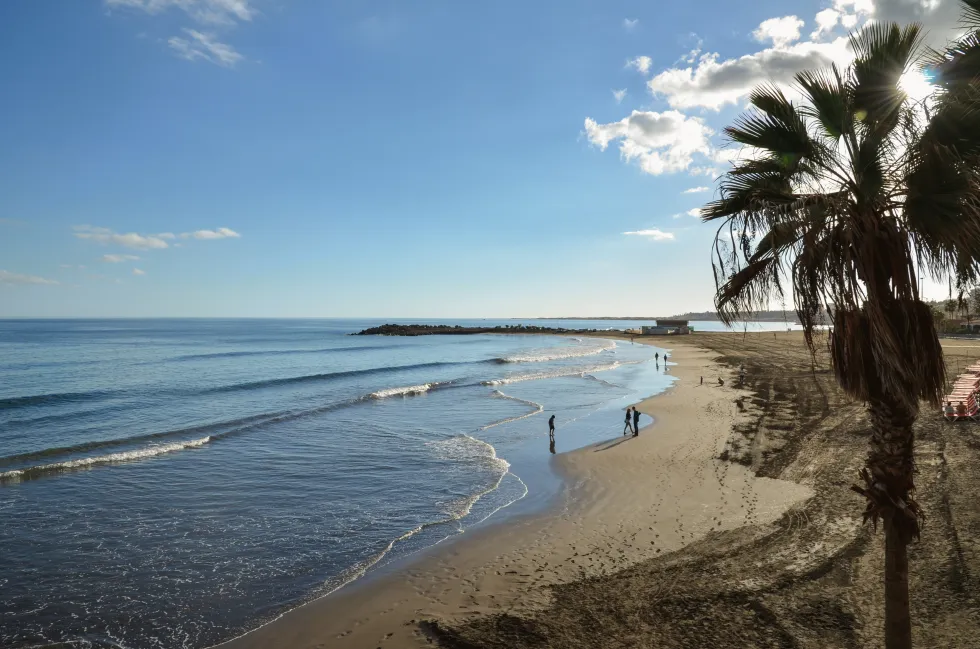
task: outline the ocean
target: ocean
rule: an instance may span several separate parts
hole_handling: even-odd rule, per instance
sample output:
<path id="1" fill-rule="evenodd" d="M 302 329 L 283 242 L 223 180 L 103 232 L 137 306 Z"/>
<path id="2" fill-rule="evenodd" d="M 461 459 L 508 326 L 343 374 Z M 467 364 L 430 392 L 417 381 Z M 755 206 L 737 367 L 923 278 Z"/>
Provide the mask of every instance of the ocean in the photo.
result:
<path id="1" fill-rule="evenodd" d="M 391 320 L 0 320 L 0 647 L 43 646 L 198 649 L 235 637 L 308 600 L 328 594 L 368 573 L 478 526 L 544 507 L 560 493 L 561 483 L 551 467 L 546 418 L 557 415 L 556 451 L 563 452 L 621 434 L 624 407 L 668 387 L 672 379 L 661 348 L 604 339 L 530 335 L 433 336 L 406 338 L 347 335 Z M 606 329 L 636 325 L 628 321 L 531 321 L 527 324 Z M 451 324 L 516 324 L 515 320 L 479 320 Z M 718 323 L 694 323 L 700 329 L 719 329 Z M 784 324 L 755 326 L 783 330 Z"/>

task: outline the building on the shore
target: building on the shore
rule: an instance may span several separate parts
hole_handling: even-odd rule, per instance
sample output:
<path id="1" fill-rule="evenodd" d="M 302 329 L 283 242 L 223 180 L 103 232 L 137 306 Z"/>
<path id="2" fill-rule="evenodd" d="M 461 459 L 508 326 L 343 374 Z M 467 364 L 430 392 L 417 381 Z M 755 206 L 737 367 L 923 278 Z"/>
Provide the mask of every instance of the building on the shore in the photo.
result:
<path id="1" fill-rule="evenodd" d="M 681 335 L 690 334 L 689 321 L 685 320 L 663 319 L 665 320 L 657 320 L 655 326 L 644 326 L 640 329 L 643 335 Z"/>

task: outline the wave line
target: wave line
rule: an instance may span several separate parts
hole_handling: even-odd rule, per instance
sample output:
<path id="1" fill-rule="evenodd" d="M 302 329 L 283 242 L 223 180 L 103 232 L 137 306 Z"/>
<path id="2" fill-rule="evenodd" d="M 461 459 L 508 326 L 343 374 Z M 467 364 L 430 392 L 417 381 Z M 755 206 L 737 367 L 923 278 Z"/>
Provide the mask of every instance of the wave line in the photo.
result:
<path id="1" fill-rule="evenodd" d="M 479 430 L 482 431 L 502 425 L 534 416 L 541 413 L 544 409 L 543 405 L 533 401 L 522 399 L 508 395 L 496 388 L 493 392 L 493 397 L 502 398 L 515 401 L 533 407 L 532 411 L 516 417 L 506 418 L 481 427 Z"/>

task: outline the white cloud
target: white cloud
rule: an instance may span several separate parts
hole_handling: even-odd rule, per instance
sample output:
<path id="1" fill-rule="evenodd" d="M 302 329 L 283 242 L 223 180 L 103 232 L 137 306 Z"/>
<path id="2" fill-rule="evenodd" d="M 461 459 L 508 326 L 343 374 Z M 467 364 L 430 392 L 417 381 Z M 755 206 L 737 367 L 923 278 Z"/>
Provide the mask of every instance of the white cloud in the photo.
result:
<path id="1" fill-rule="evenodd" d="M 141 259 L 137 255 L 121 254 L 106 254 L 100 259 L 104 262 L 111 263 L 119 263 L 127 261 L 133 261 Z"/>
<path id="2" fill-rule="evenodd" d="M 703 55 L 694 67 L 668 69 L 652 78 L 647 86 L 654 95 L 665 97 L 672 108 L 685 109 L 701 107 L 717 110 L 730 103 L 736 103 L 758 85 L 768 81 L 786 85 L 791 83 L 794 75 L 800 70 L 827 67 L 831 62 L 846 63 L 852 58 L 847 39 L 842 37 L 827 43 L 803 42 L 783 47 L 774 47 L 733 59 L 719 61 L 716 52 Z"/>
<path id="3" fill-rule="evenodd" d="M 834 8 L 842 12 L 849 10 L 850 13 L 869 15 L 874 14 L 876 9 L 876 4 L 875 0 L 834 0 Z M 898 3 L 893 0 L 878 0 L 878 4 L 921 4 L 936 3 L 931 0 L 910 0 L 898 0 Z"/>
<path id="4" fill-rule="evenodd" d="M 146 274 L 145 271 L 142 270 L 138 268 L 133 268 L 132 270 L 132 274 L 138 276 L 142 276 Z"/>
<path id="5" fill-rule="evenodd" d="M 12 273 L 5 270 L 0 270 L 0 285 L 54 285 L 59 283 L 57 281 L 35 276 Z"/>
<path id="6" fill-rule="evenodd" d="M 612 93 L 617 103 L 621 103 L 627 93 L 627 89 L 621 89 L 619 90 L 613 90 Z"/>
<path id="7" fill-rule="evenodd" d="M 626 18 L 623 22 L 624 28 L 628 31 L 632 31 L 636 27 L 639 22 L 639 19 L 634 19 Z"/>
<path id="8" fill-rule="evenodd" d="M 626 62 L 626 67 L 630 67 L 645 75 L 650 71 L 652 64 L 652 59 L 648 56 L 639 56 Z"/>
<path id="9" fill-rule="evenodd" d="M 756 41 L 763 42 L 771 41 L 775 47 L 783 47 L 800 39 L 800 31 L 804 24 L 803 20 L 794 15 L 777 18 L 771 18 L 763 21 L 753 33 Z"/>
<path id="10" fill-rule="evenodd" d="M 927 44 L 934 47 L 942 45 L 963 29 L 957 25 L 962 11 L 959 0 L 833 0 L 832 5 L 818 12 L 814 19 L 816 26 L 809 41 L 797 42 L 804 22 L 795 15 L 765 20 L 753 34 L 761 41 L 772 41 L 772 47 L 736 58 L 722 60 L 717 53 L 705 53 L 694 62 L 687 56 L 678 64 L 654 76 L 647 84 L 653 95 L 665 98 L 674 109 L 705 108 L 717 110 L 728 104 L 736 104 L 756 86 L 769 80 L 788 88 L 794 74 L 800 70 L 825 68 L 832 63 L 848 65 L 854 57 L 843 31 L 860 28 L 870 20 L 903 25 L 918 21 L 925 28 Z"/>
<path id="11" fill-rule="evenodd" d="M 191 238 L 204 240 L 230 238 L 241 238 L 240 234 L 231 229 L 222 227 L 215 230 L 202 230 L 186 233 L 179 235 L 183 238 Z"/>
<path id="12" fill-rule="evenodd" d="M 694 208 L 692 209 L 687 211 L 686 214 L 691 217 L 698 218 L 701 216 L 701 209 L 699 208 Z"/>
<path id="13" fill-rule="evenodd" d="M 163 232 L 165 233 L 160 233 L 156 235 L 158 238 L 165 239 L 174 239 L 175 235 L 173 233 L 167 232 Z"/>
<path id="14" fill-rule="evenodd" d="M 621 140 L 620 147 L 621 156 L 628 161 L 636 160 L 644 172 L 655 175 L 686 170 L 693 164 L 695 154 L 707 156 L 712 152 L 708 139 L 713 132 L 699 118 L 685 115 L 677 111 L 653 112 L 634 111 L 630 115 L 617 122 L 601 124 L 590 118 L 585 119 L 586 133 L 590 142 L 604 151 L 613 140 Z"/>
<path id="15" fill-rule="evenodd" d="M 127 233 L 116 233 L 107 228 L 84 226 L 75 226 L 75 237 L 82 239 L 89 240 L 104 244 L 113 244 L 129 248 L 142 250 L 167 248 L 169 243 L 155 235 L 141 235 L 135 232 Z"/>
<path id="16" fill-rule="evenodd" d="M 689 194 L 709 192 L 712 188 L 705 186 L 700 186 L 698 187 L 690 188 L 681 192 L 684 194 Z"/>
<path id="17" fill-rule="evenodd" d="M 204 33 L 184 27 L 183 31 L 190 37 L 189 39 L 175 36 L 168 39 L 168 44 L 180 57 L 190 61 L 201 59 L 226 67 L 232 67 L 244 58 L 232 46 L 215 40 L 214 34 Z"/>
<path id="18" fill-rule="evenodd" d="M 815 17 L 815 21 L 817 25 L 817 29 L 812 32 L 810 36 L 811 40 L 816 40 L 832 31 L 839 21 L 841 16 L 840 12 L 832 8 L 827 8 L 817 13 Z"/>
<path id="19" fill-rule="evenodd" d="M 659 241 L 674 240 L 675 237 L 673 233 L 664 232 L 658 229 L 657 228 L 625 232 L 624 235 L 637 236 L 645 237 L 655 241 Z"/>
<path id="20" fill-rule="evenodd" d="M 110 7 L 119 7 L 139 9 L 151 14 L 161 13 L 171 8 L 176 8 L 183 11 L 198 22 L 213 24 L 230 25 L 238 21 L 250 21 L 257 13 L 249 0 L 105 0 L 105 4 Z"/>

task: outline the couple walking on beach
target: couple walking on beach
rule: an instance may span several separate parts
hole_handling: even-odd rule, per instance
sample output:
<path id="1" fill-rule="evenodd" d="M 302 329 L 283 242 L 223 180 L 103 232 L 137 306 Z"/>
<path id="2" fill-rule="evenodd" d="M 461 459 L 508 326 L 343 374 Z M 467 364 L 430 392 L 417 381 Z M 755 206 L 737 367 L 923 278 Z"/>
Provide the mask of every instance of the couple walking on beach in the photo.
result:
<path id="1" fill-rule="evenodd" d="M 627 431 L 630 431 L 634 437 L 638 435 L 638 424 L 640 413 L 634 406 L 627 409 L 625 419 L 625 425 L 623 435 L 626 435 Z"/>

